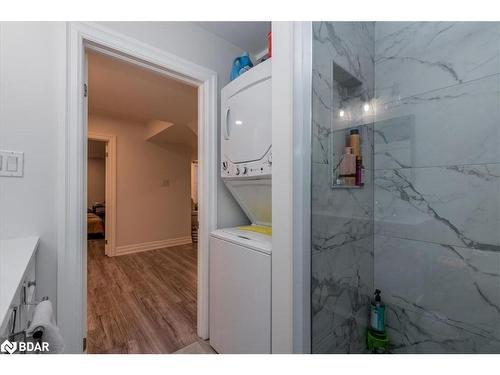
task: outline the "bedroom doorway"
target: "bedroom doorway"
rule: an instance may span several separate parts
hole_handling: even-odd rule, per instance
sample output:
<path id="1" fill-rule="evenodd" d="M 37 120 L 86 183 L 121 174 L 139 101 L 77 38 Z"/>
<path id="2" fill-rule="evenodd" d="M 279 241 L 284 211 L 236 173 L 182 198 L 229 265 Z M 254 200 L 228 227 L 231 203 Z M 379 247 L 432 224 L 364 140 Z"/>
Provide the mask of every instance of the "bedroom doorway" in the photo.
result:
<path id="1" fill-rule="evenodd" d="M 87 234 L 89 240 L 100 239 L 105 239 L 105 213 L 106 201 L 105 197 L 106 177 L 106 150 L 107 146 L 106 142 L 88 139 L 88 150 L 87 169 L 88 175 L 87 204 Z"/>
<path id="2" fill-rule="evenodd" d="M 88 240 L 104 240 L 104 245 L 105 255 L 110 256 L 115 256 L 116 222 L 116 136 L 112 135 L 100 134 L 92 132 L 88 132 L 87 163 L 87 234 Z"/>

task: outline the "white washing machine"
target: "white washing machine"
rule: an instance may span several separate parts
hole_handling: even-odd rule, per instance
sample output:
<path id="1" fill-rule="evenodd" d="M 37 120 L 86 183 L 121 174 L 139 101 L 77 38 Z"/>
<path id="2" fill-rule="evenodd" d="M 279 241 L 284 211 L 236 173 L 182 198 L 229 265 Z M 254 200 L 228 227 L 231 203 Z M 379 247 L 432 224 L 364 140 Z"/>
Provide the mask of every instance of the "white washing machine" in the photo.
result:
<path id="1" fill-rule="evenodd" d="M 271 119 L 271 59 L 256 66 L 224 87 L 221 93 L 221 177 L 251 222 L 252 226 L 222 229 L 212 232 L 210 240 L 210 345 L 220 353 L 271 353 L 271 255 L 272 251 L 271 210 L 272 174 Z"/>
<path id="2" fill-rule="evenodd" d="M 222 353 L 258 354 L 271 352 L 271 237 L 266 235 L 234 228 L 216 230 L 211 234 L 210 243 L 211 252 L 210 260 L 210 344 L 217 352 Z"/>

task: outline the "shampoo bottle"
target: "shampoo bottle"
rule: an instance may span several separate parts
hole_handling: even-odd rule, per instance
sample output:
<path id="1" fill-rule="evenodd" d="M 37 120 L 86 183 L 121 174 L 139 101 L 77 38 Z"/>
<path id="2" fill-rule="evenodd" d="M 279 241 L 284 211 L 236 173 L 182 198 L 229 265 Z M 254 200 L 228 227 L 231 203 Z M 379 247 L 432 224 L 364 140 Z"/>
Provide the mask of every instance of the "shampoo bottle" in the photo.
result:
<path id="1" fill-rule="evenodd" d="M 364 186 L 364 171 L 363 160 L 361 156 L 357 157 L 356 158 L 356 176 L 355 174 L 356 179 L 355 184 L 358 186 Z"/>
<path id="2" fill-rule="evenodd" d="M 385 332 L 385 305 L 382 303 L 380 294 L 382 293 L 379 289 L 375 289 L 374 298 L 371 303 L 370 314 L 370 325 L 371 329 L 377 332 L 381 333 Z"/>
<path id="3" fill-rule="evenodd" d="M 350 146 L 352 149 L 352 154 L 353 154 L 357 157 L 361 157 L 360 138 L 359 129 L 351 129 L 350 131 L 349 142 Z"/>
<path id="4" fill-rule="evenodd" d="M 352 152 L 352 147 L 345 147 L 345 152 L 343 156 L 342 160 L 340 164 L 340 177 L 344 182 L 345 186 L 355 186 L 356 166 L 356 156 Z"/>

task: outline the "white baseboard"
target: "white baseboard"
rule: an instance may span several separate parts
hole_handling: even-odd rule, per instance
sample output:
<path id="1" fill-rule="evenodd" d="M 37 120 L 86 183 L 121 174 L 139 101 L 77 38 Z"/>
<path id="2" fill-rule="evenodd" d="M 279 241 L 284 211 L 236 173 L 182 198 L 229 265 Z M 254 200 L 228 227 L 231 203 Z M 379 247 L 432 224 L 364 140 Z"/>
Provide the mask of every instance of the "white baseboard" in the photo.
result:
<path id="1" fill-rule="evenodd" d="M 127 254 L 160 249 L 163 248 L 189 244 L 193 243 L 192 242 L 191 236 L 186 236 L 177 238 L 164 240 L 147 242 L 129 245 L 117 246 L 115 253 L 117 256 Z"/>

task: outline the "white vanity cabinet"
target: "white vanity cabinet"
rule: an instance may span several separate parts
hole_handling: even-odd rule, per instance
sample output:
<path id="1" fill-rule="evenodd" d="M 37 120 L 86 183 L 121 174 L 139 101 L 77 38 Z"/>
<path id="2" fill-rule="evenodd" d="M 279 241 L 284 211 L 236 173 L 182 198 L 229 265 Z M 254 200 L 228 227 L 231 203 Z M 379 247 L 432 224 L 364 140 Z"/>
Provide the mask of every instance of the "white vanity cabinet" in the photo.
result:
<path id="1" fill-rule="evenodd" d="M 33 314 L 36 291 L 36 254 L 39 240 L 37 236 L 17 239 L 0 240 L 0 343 L 11 335 L 13 331 L 18 332 L 27 328 Z"/>

